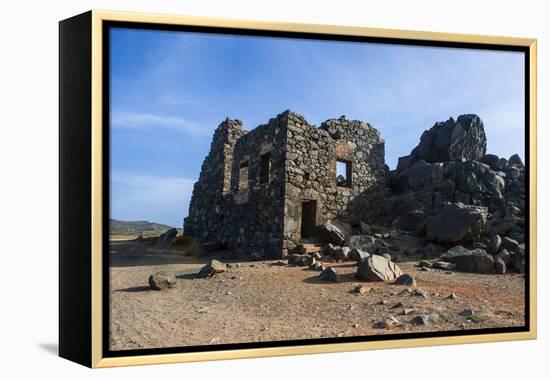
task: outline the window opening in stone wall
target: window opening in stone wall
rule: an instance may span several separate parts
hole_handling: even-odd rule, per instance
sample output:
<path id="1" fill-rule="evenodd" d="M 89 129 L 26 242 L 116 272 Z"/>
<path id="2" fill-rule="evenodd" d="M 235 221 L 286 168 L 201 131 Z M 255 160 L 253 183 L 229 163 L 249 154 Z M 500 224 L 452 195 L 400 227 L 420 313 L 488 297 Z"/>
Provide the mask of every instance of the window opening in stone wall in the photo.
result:
<path id="1" fill-rule="evenodd" d="M 249 179 L 249 164 L 248 162 L 244 162 L 240 164 L 239 173 L 239 184 L 238 189 L 240 190 L 244 190 L 248 189 Z"/>
<path id="2" fill-rule="evenodd" d="M 336 180 L 337 186 L 346 187 L 351 187 L 352 184 L 351 179 L 351 174 L 352 168 L 351 162 L 343 160 L 337 160 L 336 165 Z"/>
<path id="3" fill-rule="evenodd" d="M 260 156 L 260 183 L 267 183 L 269 182 L 271 166 L 271 153 L 267 153 Z"/>

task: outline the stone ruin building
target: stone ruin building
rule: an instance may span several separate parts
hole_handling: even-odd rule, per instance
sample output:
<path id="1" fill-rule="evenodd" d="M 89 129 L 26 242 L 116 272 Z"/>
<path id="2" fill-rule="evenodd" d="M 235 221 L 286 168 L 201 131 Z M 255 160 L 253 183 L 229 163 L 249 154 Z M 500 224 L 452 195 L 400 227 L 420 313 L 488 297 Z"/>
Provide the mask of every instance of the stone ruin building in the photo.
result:
<path id="1" fill-rule="evenodd" d="M 342 117 L 325 121 L 318 127 L 311 125 L 298 113 L 286 111 L 250 131 L 243 130 L 242 121 L 227 119 L 218 126 L 214 134 L 209 154 L 203 163 L 199 180 L 195 184 L 188 215 L 184 222 L 184 233 L 204 243 L 221 244 L 228 248 L 259 257 L 284 258 L 299 243 L 316 239 L 317 226 L 330 219 L 338 217 L 353 225 L 358 225 L 359 221 L 373 219 L 380 210 L 388 170 L 385 161 L 384 141 L 377 130 L 367 123 Z"/>

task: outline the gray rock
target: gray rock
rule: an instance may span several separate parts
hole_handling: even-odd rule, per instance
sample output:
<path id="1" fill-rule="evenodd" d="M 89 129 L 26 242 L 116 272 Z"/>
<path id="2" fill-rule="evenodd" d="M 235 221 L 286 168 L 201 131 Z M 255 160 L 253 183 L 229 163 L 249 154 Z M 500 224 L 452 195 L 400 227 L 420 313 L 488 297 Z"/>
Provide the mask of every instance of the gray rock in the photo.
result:
<path id="1" fill-rule="evenodd" d="M 377 282 L 382 281 L 392 281 L 402 274 L 401 269 L 396 264 L 381 256 L 374 255 L 362 261 L 358 264 L 356 277 L 361 280 Z"/>
<path id="2" fill-rule="evenodd" d="M 497 155 L 491 154 L 486 154 L 481 160 L 481 162 L 488 165 L 491 169 L 496 170 L 494 171 L 499 170 L 503 168 L 500 163 L 500 159 Z"/>
<path id="3" fill-rule="evenodd" d="M 315 261 L 314 257 L 308 254 L 292 254 L 288 256 L 288 264 L 293 265 L 304 266 L 308 266 L 312 265 Z"/>
<path id="4" fill-rule="evenodd" d="M 393 316 L 390 315 L 389 317 L 383 320 L 375 322 L 373 325 L 373 328 L 382 329 L 387 329 L 397 325 L 400 323 L 398 319 Z"/>
<path id="5" fill-rule="evenodd" d="M 209 263 L 204 266 L 201 269 L 198 274 L 199 279 L 200 278 L 205 278 L 210 277 L 216 274 L 221 273 L 226 271 L 226 265 L 215 259 L 212 259 Z"/>
<path id="6" fill-rule="evenodd" d="M 441 258 L 449 261 L 456 265 L 456 270 L 464 272 L 487 273 L 493 273 L 494 269 L 494 259 L 492 255 L 487 254 L 485 250 L 479 249 L 469 250 L 460 246 L 452 248 L 445 254 L 441 256 Z"/>
<path id="7" fill-rule="evenodd" d="M 159 236 L 155 242 L 155 246 L 159 247 L 164 248 L 168 247 L 172 241 L 176 238 L 177 234 L 177 232 L 176 228 L 170 228 Z"/>
<path id="8" fill-rule="evenodd" d="M 436 261 L 432 263 L 432 267 L 438 269 L 444 270 L 447 271 L 451 271 L 455 269 L 456 269 L 456 265 L 450 262 L 442 261 Z"/>
<path id="9" fill-rule="evenodd" d="M 354 260 L 358 262 L 359 262 L 366 259 L 366 258 L 370 257 L 370 254 L 367 252 L 360 249 L 354 248 L 352 250 L 351 248 L 350 256 L 349 254 L 350 259 Z"/>
<path id="10" fill-rule="evenodd" d="M 512 255 L 505 249 L 501 249 L 499 253 L 495 256 L 497 256 L 501 259 L 502 259 L 506 266 L 509 267 L 511 266 Z"/>
<path id="11" fill-rule="evenodd" d="M 506 264 L 500 257 L 496 256 L 494 256 L 494 262 L 493 269 L 494 273 L 499 274 L 505 274 L 506 272 Z"/>
<path id="12" fill-rule="evenodd" d="M 317 261 L 313 263 L 309 266 L 310 271 L 311 270 L 316 271 L 323 271 L 324 269 L 324 267 L 321 262 Z"/>
<path id="13" fill-rule="evenodd" d="M 354 235 L 349 238 L 348 246 L 352 249 L 358 249 L 362 250 L 366 252 L 372 252 L 372 250 L 375 240 L 372 236 L 368 235 Z"/>
<path id="14" fill-rule="evenodd" d="M 424 297 L 422 298 L 427 298 L 429 296 L 429 292 L 425 291 L 427 290 L 420 289 L 416 289 L 414 292 L 414 295 L 417 296 Z"/>
<path id="15" fill-rule="evenodd" d="M 512 253 L 514 253 L 518 251 L 519 249 L 519 243 L 515 240 L 509 237 L 503 237 L 502 240 L 502 248 L 507 250 Z"/>
<path id="16" fill-rule="evenodd" d="M 351 226 L 337 219 L 333 219 L 328 221 L 327 221 L 319 226 L 319 233 L 327 242 L 336 244 L 341 245 L 348 239 L 351 234 Z"/>
<path id="17" fill-rule="evenodd" d="M 395 284 L 400 285 L 412 286 L 416 286 L 416 282 L 414 278 L 411 275 L 407 274 L 402 274 L 404 275 L 400 275 L 395 281 Z"/>
<path id="18" fill-rule="evenodd" d="M 335 258 L 339 260 L 346 260 L 351 257 L 350 256 L 351 248 L 349 247 L 346 246 L 339 248 L 336 253 Z"/>
<path id="19" fill-rule="evenodd" d="M 478 240 L 481 232 L 487 220 L 487 208 L 483 207 L 466 205 L 460 203 L 446 204 L 437 215 L 428 218 L 425 231 L 427 240 L 436 242 L 442 244 L 459 244 L 471 242 Z"/>
<path id="20" fill-rule="evenodd" d="M 148 282 L 151 289 L 157 290 L 161 290 L 175 287 L 177 283 L 177 280 L 175 276 L 172 272 L 161 271 L 149 276 Z"/>
<path id="21" fill-rule="evenodd" d="M 372 232 L 371 226 L 368 224 L 364 222 L 360 222 L 360 230 L 362 235 L 370 235 Z"/>
<path id="22" fill-rule="evenodd" d="M 461 316 L 469 318 L 475 314 L 473 310 L 471 309 L 464 309 L 458 314 Z"/>
<path id="23" fill-rule="evenodd" d="M 338 282 L 339 280 L 339 276 L 335 269 L 331 267 L 324 270 L 323 270 L 319 276 L 320 280 L 325 281 L 334 282 Z"/>
<path id="24" fill-rule="evenodd" d="M 425 314 L 423 315 L 419 315 L 414 317 L 411 321 L 412 324 L 417 325 L 426 325 L 432 323 L 439 322 L 440 318 L 438 314 Z"/>
<path id="25" fill-rule="evenodd" d="M 417 160 L 422 159 L 430 163 L 464 159 L 469 160 L 481 160 L 485 155 L 487 142 L 483 122 L 477 115 L 468 114 L 458 116 L 456 121 L 452 118 L 445 122 L 438 122 L 430 129 L 423 133 L 419 145 L 410 154 Z"/>
<path id="26" fill-rule="evenodd" d="M 368 292 L 369 290 L 368 288 L 362 285 L 358 285 L 354 287 L 353 292 L 357 294 L 364 294 Z"/>
<path id="27" fill-rule="evenodd" d="M 523 168 L 524 166 L 524 164 L 522 160 L 518 154 L 513 154 L 508 160 L 508 165 L 518 166 Z"/>
<path id="28" fill-rule="evenodd" d="M 498 253 L 499 252 L 502 241 L 502 238 L 497 234 L 496 234 L 492 236 L 488 245 L 488 252 L 493 255 Z"/>
<path id="29" fill-rule="evenodd" d="M 487 222 L 486 229 L 488 232 L 496 234 L 505 235 L 509 232 L 515 227 L 517 222 L 514 217 L 494 217 L 489 221 Z"/>
<path id="30" fill-rule="evenodd" d="M 428 268 L 432 267 L 432 263 L 430 261 L 426 260 L 421 260 L 417 265 L 420 267 L 428 267 Z"/>

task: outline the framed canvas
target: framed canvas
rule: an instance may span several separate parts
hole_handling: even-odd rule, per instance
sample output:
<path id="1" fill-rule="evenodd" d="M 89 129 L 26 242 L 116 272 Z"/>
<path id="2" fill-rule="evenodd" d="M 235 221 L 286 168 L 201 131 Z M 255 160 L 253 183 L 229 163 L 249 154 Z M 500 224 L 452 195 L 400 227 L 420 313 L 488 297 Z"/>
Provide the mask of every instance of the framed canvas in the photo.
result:
<path id="1" fill-rule="evenodd" d="M 528 339 L 536 338 L 536 41 L 532 39 L 326 25 L 277 23 L 163 15 L 91 11 L 60 22 L 60 263 L 59 356 L 90 367 L 100 367 Z"/>

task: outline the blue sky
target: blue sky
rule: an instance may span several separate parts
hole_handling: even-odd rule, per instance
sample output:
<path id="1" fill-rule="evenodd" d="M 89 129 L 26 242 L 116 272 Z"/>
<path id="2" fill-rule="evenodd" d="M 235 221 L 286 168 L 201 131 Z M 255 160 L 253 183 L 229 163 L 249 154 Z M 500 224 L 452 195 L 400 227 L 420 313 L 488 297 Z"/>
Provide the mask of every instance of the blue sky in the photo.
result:
<path id="1" fill-rule="evenodd" d="M 193 185 L 199 175 L 202 162 L 208 153 L 214 128 L 227 116 L 243 120 L 245 129 L 251 129 L 286 109 L 300 113 L 312 124 L 318 125 L 324 120 L 345 115 L 349 118 L 367 121 L 379 130 L 386 143 L 386 162 L 393 170 L 399 157 L 408 154 L 418 143 L 421 133 L 437 122 L 466 113 L 476 113 L 483 119 L 488 139 L 488 152 L 509 158 L 514 152 L 524 156 L 524 109 L 523 54 L 510 52 L 320 41 L 139 30 L 111 29 L 111 217 L 126 220 L 148 220 L 180 227 L 187 213 Z"/>

